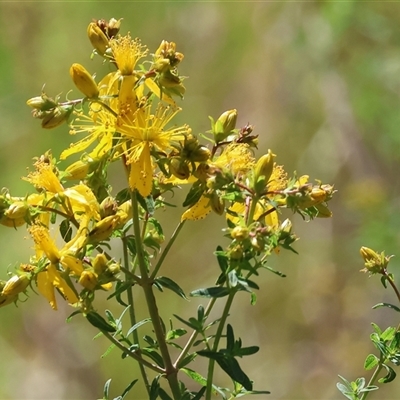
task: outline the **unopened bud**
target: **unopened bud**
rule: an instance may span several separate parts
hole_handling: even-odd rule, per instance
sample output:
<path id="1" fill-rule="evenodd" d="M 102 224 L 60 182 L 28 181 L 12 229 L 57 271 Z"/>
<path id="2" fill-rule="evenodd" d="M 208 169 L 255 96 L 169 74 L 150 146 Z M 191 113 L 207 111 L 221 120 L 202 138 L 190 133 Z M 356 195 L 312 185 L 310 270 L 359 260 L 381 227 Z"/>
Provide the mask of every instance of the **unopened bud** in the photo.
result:
<path id="1" fill-rule="evenodd" d="M 93 47 L 100 55 L 104 55 L 109 45 L 109 40 L 102 30 L 100 28 L 95 22 L 93 22 L 89 24 L 87 31 L 88 37 Z"/>
<path id="2" fill-rule="evenodd" d="M 92 264 L 94 272 L 98 275 L 100 275 L 106 271 L 107 269 L 107 265 L 108 261 L 106 256 L 102 253 L 98 254 L 97 254 L 95 258 L 93 260 Z"/>
<path id="3" fill-rule="evenodd" d="M 73 106 L 59 106 L 51 110 L 46 112 L 42 114 L 37 115 L 38 118 L 42 119 L 42 127 L 46 129 L 51 129 L 57 127 L 61 125 L 67 121 L 73 109 Z"/>
<path id="4" fill-rule="evenodd" d="M 185 161 L 178 158 L 173 158 L 170 160 L 169 167 L 170 173 L 172 174 L 179 179 L 184 180 L 189 178 L 190 174 L 190 170 L 188 165 Z"/>
<path id="5" fill-rule="evenodd" d="M 216 143 L 218 143 L 226 139 L 232 133 L 235 128 L 237 119 L 237 110 L 233 109 L 225 112 L 219 117 L 214 124 L 212 118 L 212 132 L 214 135 L 214 139 Z"/>
<path id="6" fill-rule="evenodd" d="M 70 68 L 70 74 L 73 81 L 75 85 L 84 95 L 90 99 L 93 98 L 97 98 L 99 94 L 99 89 L 93 78 L 85 68 L 81 65 L 75 62 Z"/>
<path id="7" fill-rule="evenodd" d="M 117 211 L 118 205 L 116 201 L 113 197 L 109 196 L 108 196 L 101 202 L 100 207 L 100 212 L 101 218 L 104 218 L 111 215 L 115 215 Z"/>
<path id="8" fill-rule="evenodd" d="M 78 160 L 72 164 L 67 167 L 65 171 L 67 173 L 65 177 L 65 179 L 70 180 L 83 180 L 87 176 L 89 169 L 89 164 L 84 162 L 80 160 Z"/>
<path id="9" fill-rule="evenodd" d="M 89 270 L 84 270 L 86 271 L 83 271 L 80 277 L 78 282 L 85 288 L 91 291 L 95 289 L 98 282 L 97 276 L 94 272 Z"/>
<path id="10" fill-rule="evenodd" d="M 365 268 L 360 271 L 367 272 L 371 274 L 379 273 L 383 273 L 387 267 L 391 256 L 385 256 L 383 251 L 380 255 L 373 250 L 367 247 L 362 246 L 360 250 L 360 253 L 365 263 Z"/>
<path id="11" fill-rule="evenodd" d="M 18 218 L 16 219 L 10 218 L 6 216 L 2 216 L 0 219 L 0 224 L 7 227 L 16 228 L 21 226 L 25 224 L 26 223 L 25 218 Z"/>
<path id="12" fill-rule="evenodd" d="M 27 105 L 35 109 L 42 111 L 48 111 L 56 107 L 57 103 L 52 99 L 50 98 L 45 94 L 43 92 L 41 96 L 34 97 L 28 100 L 27 101 Z"/>
<path id="13" fill-rule="evenodd" d="M 96 243 L 105 240 L 109 238 L 113 232 L 118 222 L 119 217 L 115 215 L 111 215 L 104 218 L 95 224 L 94 228 L 89 232 L 89 243 Z"/>
<path id="14" fill-rule="evenodd" d="M 214 191 L 213 191 L 210 198 L 210 204 L 211 208 L 216 214 L 221 215 L 224 213 L 225 209 L 225 200 L 218 196 L 218 194 Z"/>
<path id="15" fill-rule="evenodd" d="M 8 296 L 6 297 L 17 295 L 25 290 L 28 286 L 30 282 L 30 280 L 27 274 L 24 274 L 20 275 L 15 275 L 10 278 L 6 283 L 1 293 L 4 296 Z"/>
<path id="16" fill-rule="evenodd" d="M 267 153 L 260 157 L 255 166 L 254 171 L 254 182 L 253 187 L 256 192 L 263 192 L 265 189 L 272 174 L 274 167 L 274 159 L 275 155 L 269 149 Z"/>
<path id="17" fill-rule="evenodd" d="M 207 161 L 210 157 L 211 153 L 209 149 L 205 146 L 203 145 L 199 145 L 195 150 L 191 152 L 190 156 L 190 160 L 194 162 L 202 162 Z"/>
<path id="18" fill-rule="evenodd" d="M 26 202 L 22 201 L 17 201 L 12 204 L 9 207 L 5 212 L 5 216 L 11 219 L 23 219 L 26 215 L 29 208 L 28 204 Z"/>
<path id="19" fill-rule="evenodd" d="M 69 254 L 65 254 L 60 257 L 60 262 L 64 268 L 69 270 L 75 274 L 76 276 L 80 276 L 84 270 L 82 261 L 74 256 Z"/>
<path id="20" fill-rule="evenodd" d="M 231 236 L 232 238 L 237 240 L 238 241 L 242 241 L 248 238 L 249 236 L 249 231 L 247 227 L 237 226 L 231 230 Z"/>
<path id="21" fill-rule="evenodd" d="M 129 200 L 120 205 L 117 210 L 116 215 L 118 218 L 118 223 L 117 228 L 122 228 L 131 218 L 132 220 L 132 202 Z"/>

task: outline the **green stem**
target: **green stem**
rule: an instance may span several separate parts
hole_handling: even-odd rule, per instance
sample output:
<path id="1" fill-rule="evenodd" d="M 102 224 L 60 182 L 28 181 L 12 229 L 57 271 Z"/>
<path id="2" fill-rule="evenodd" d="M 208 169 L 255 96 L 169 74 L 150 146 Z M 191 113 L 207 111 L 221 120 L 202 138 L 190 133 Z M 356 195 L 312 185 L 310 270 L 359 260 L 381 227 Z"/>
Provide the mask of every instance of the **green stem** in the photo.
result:
<path id="1" fill-rule="evenodd" d="M 108 332 L 102 330 L 103 335 L 109 340 L 124 353 L 128 354 L 131 357 L 140 363 L 152 370 L 158 373 L 163 373 L 164 371 L 158 366 L 151 363 L 146 360 L 143 359 L 140 355 L 133 352 L 128 349 L 113 336 Z"/>
<path id="2" fill-rule="evenodd" d="M 228 296 L 223 312 L 222 316 L 217 329 L 212 350 L 213 352 L 217 352 L 222 333 L 224 327 L 236 292 L 234 289 Z M 215 360 L 210 359 L 208 368 L 207 379 L 206 400 L 211 400 L 212 392 L 213 375 L 214 373 Z"/>
<path id="3" fill-rule="evenodd" d="M 131 191 L 131 195 L 133 219 L 133 228 L 134 232 L 138 264 L 141 275 L 142 285 L 150 317 L 152 321 L 154 331 L 165 367 L 165 374 L 175 400 L 180 400 L 181 396 L 177 372 L 172 363 L 165 338 L 165 334 L 158 310 L 153 290 L 153 282 L 148 273 L 143 246 L 141 238 L 141 232 L 139 218 L 139 206 L 136 191 Z"/>
<path id="4" fill-rule="evenodd" d="M 175 362 L 174 365 L 175 368 L 179 368 L 179 366 L 180 362 L 184 359 L 190 350 L 196 340 L 197 337 L 199 333 L 199 331 L 194 330 L 191 335 L 188 341 L 182 350 Z M 216 298 L 212 298 L 209 302 L 206 308 L 204 313 L 205 319 L 208 317 L 217 299 Z"/>
<path id="5" fill-rule="evenodd" d="M 164 249 L 156 265 L 152 274 L 151 275 L 151 279 L 153 280 L 156 276 L 163 262 L 176 239 L 182 228 L 185 222 L 186 221 L 181 221 L 176 228 L 171 237 L 168 243 Z"/>
<path id="6" fill-rule="evenodd" d="M 369 381 L 367 387 L 373 385 L 383 367 L 384 360 L 382 354 L 379 363 Z M 360 399 L 361 400 L 365 400 L 370 392 L 368 391 L 369 392 L 364 392 Z"/>
<path id="7" fill-rule="evenodd" d="M 134 326 L 137 322 L 135 311 L 133 293 L 133 286 L 129 286 L 127 292 L 128 302 L 130 306 L 129 309 L 129 313 L 131 326 Z M 125 237 L 122 237 L 123 247 L 123 257 L 125 269 L 126 270 L 125 275 L 125 281 L 128 281 L 132 274 L 129 269 L 129 258 L 128 251 L 125 239 Z M 150 393 L 150 386 L 145 368 L 143 361 L 144 361 L 140 353 L 138 355 L 140 372 L 148 394 Z M 139 338 L 137 330 L 132 331 L 133 342 L 140 346 Z"/>

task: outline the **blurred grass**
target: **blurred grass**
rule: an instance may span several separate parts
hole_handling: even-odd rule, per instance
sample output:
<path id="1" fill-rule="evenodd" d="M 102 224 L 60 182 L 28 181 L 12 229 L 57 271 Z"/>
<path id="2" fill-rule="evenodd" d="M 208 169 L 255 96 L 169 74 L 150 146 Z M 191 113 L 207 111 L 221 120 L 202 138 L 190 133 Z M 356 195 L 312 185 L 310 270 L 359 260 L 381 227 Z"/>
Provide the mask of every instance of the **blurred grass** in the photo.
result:
<path id="1" fill-rule="evenodd" d="M 284 280 L 266 272 L 260 278 L 261 288 L 256 306 L 252 307 L 245 295 L 239 295 L 230 319 L 246 345 L 260 345 L 260 353 L 241 362 L 255 383 L 255 389 L 271 390 L 270 399 L 341 399 L 335 387 L 338 373 L 352 380 L 361 375 L 364 357 L 374 350 L 369 342 L 371 320 L 384 326 L 398 324 L 395 314 L 381 310 L 373 311 L 370 307 L 381 301 L 394 301 L 389 291 L 383 291 L 378 281 L 358 272 L 363 266 L 357 250 L 363 245 L 399 255 L 399 174 L 400 4 L 389 2 L 193 2 L 0 2 L 0 19 L 3 30 L 0 40 L 0 148 L 1 186 L 10 188 L 12 195 L 24 195 L 29 187 L 20 180 L 34 157 L 51 148 L 55 156 L 72 141 L 66 127 L 47 132 L 40 129 L 39 122 L 32 119 L 25 100 L 40 93 L 43 83 L 49 95 L 66 94 L 72 86 L 67 71 L 73 62 L 83 63 L 91 73 L 99 70 L 101 62 L 89 60 L 90 47 L 86 37 L 86 25 L 94 18 L 124 18 L 122 31 L 138 37 L 153 51 L 162 39 L 174 41 L 185 56 L 179 73 L 189 77 L 185 82 L 187 90 L 179 122 L 189 122 L 195 134 L 209 129 L 208 115 L 216 117 L 227 109 L 238 108 L 240 127 L 250 121 L 260 136 L 260 154 L 271 148 L 287 169 L 335 184 L 339 191 L 332 203 L 335 218 L 305 223 L 296 217 L 295 229 L 301 239 L 295 246 L 300 256 L 283 252 L 271 260 L 271 265 L 288 275 Z M 100 360 L 107 346 L 104 340 L 90 341 L 96 331 L 77 319 L 66 325 L 67 308 L 54 313 L 43 299 L 32 294 L 27 304 L 1 309 L 0 399 L 100 399 L 104 382 L 112 376 L 112 395 L 117 396 L 138 373 L 130 359 L 122 361 L 117 353 Z M 199 286 L 212 284 L 216 266 L 212 253 L 216 244 L 214 236 L 225 225 L 216 215 L 188 225 L 168 263 L 165 275 L 175 278 L 187 292 Z M 24 232 L 1 229 L 2 278 L 10 267 L 29 258 L 31 243 Z M 165 292 L 162 299 L 168 310 L 187 318 L 200 302 L 192 300 L 189 304 Z M 370 395 L 374 400 L 398 398 L 399 382 L 395 382 Z M 118 168 L 112 175 L 114 188 L 120 187 Z M 392 262 L 395 276 L 399 269 L 395 257 Z M 166 219 L 170 232 L 174 226 Z M 221 384 L 230 384 L 221 376 Z"/>

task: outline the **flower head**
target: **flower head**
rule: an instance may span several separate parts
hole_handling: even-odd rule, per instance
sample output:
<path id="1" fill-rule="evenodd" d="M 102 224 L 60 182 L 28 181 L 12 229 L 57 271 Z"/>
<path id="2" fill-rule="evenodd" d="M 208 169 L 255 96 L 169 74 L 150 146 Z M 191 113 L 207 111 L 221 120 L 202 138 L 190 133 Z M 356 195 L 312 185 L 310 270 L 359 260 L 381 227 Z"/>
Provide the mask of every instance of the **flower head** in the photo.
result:
<path id="1" fill-rule="evenodd" d="M 145 56 L 147 53 L 145 46 L 141 45 L 140 40 L 136 38 L 137 39 L 132 39 L 129 33 L 124 36 L 119 36 L 110 40 L 108 45 L 112 48 L 113 56 L 121 75 L 133 75 L 135 67 L 139 59 Z"/>
<path id="2" fill-rule="evenodd" d="M 149 195 L 152 189 L 153 175 L 155 169 L 152 157 L 152 152 L 155 151 L 167 152 L 173 149 L 173 144 L 184 138 L 185 134 L 190 132 L 189 128 L 185 125 L 180 127 L 167 129 L 165 127 L 177 113 L 181 109 L 168 107 L 158 104 L 154 114 L 151 113 L 151 103 L 147 103 L 142 107 L 138 108 L 134 114 L 121 119 L 120 127 L 118 127 L 125 150 L 126 162 L 130 167 L 129 184 L 132 189 L 137 189 L 141 195 L 145 197 Z"/>

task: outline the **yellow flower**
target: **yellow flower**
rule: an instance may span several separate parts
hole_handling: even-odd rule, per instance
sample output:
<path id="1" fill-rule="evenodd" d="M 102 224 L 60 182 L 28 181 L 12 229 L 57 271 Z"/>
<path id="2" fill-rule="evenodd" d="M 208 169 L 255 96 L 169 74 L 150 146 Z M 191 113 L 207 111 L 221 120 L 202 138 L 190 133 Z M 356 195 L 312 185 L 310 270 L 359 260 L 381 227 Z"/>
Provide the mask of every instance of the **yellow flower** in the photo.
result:
<path id="1" fill-rule="evenodd" d="M 141 45 L 140 40 L 136 38 L 137 39 L 132 39 L 129 33 L 125 36 L 120 36 L 109 41 L 109 45 L 112 50 L 115 63 L 116 63 L 121 75 L 133 75 L 135 67 L 139 59 L 145 56 L 147 53 L 145 46 Z"/>
<path id="2" fill-rule="evenodd" d="M 91 145 L 97 141 L 98 142 L 91 154 L 91 157 L 97 159 L 111 150 L 113 137 L 115 131 L 116 117 L 103 107 L 96 107 L 94 112 L 92 109 L 88 117 L 82 113 L 77 117 L 71 127 L 70 134 L 75 135 L 81 133 L 88 133 L 86 137 L 75 143 L 70 145 L 70 147 L 62 152 L 59 159 L 65 159 L 71 155 L 86 150 Z"/>
<path id="3" fill-rule="evenodd" d="M 37 188 L 37 189 L 46 191 L 54 194 L 61 193 L 64 189 L 53 169 L 52 163 L 47 161 L 40 158 L 34 165 L 37 171 L 29 173 L 27 177 L 21 178 L 29 182 Z"/>
<path id="4" fill-rule="evenodd" d="M 142 196 L 146 197 L 151 193 L 153 180 L 153 174 L 155 169 L 151 154 L 152 150 L 156 150 L 164 152 L 173 149 L 172 144 L 184 138 L 184 135 L 189 133 L 190 129 L 185 125 L 180 127 L 164 130 L 165 127 L 177 113 L 180 109 L 175 109 L 158 104 L 157 108 L 154 114 L 151 113 L 151 104 L 148 103 L 136 111 L 130 119 L 127 115 L 122 121 L 118 130 L 121 134 L 125 149 L 126 161 L 130 167 L 129 184 L 132 189 L 137 189 Z"/>
<path id="5" fill-rule="evenodd" d="M 250 148 L 247 144 L 230 143 L 224 150 L 222 154 L 217 157 L 211 164 L 223 169 L 227 169 L 232 172 L 235 176 L 239 174 L 245 174 L 254 166 L 255 162 L 252 152 Z"/>
<path id="6" fill-rule="evenodd" d="M 48 300 L 51 306 L 55 310 L 57 310 L 57 304 L 55 296 L 55 288 L 59 291 L 70 304 L 76 304 L 79 300 L 76 294 L 68 285 L 62 278 L 60 273 L 53 264 L 49 264 L 45 271 L 41 272 L 37 275 L 37 284 L 39 292 Z"/>

